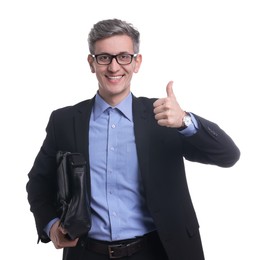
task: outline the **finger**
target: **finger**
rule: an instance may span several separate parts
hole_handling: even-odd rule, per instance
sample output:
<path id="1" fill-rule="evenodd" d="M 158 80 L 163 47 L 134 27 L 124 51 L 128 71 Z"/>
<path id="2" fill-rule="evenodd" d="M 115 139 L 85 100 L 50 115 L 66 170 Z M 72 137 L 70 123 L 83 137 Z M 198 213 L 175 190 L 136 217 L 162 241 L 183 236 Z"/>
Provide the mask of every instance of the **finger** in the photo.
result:
<path id="1" fill-rule="evenodd" d="M 158 107 L 164 104 L 165 102 L 165 98 L 160 98 L 162 99 L 157 99 L 153 104 L 154 107 Z"/>
<path id="2" fill-rule="evenodd" d="M 159 113 L 155 114 L 155 119 L 158 121 L 163 119 L 167 119 L 167 117 L 165 113 Z"/>
<path id="3" fill-rule="evenodd" d="M 67 234 L 67 232 L 60 224 L 59 229 L 63 234 Z"/>
<path id="4" fill-rule="evenodd" d="M 67 238 L 63 235 L 59 235 L 57 238 L 56 236 L 54 240 L 52 240 L 52 241 L 56 249 L 59 249 L 67 247 L 74 247 L 76 246 L 79 239 L 80 238 L 77 238 L 73 240 L 71 240 Z"/>
<path id="5" fill-rule="evenodd" d="M 77 238 L 73 240 L 65 239 L 61 241 L 60 245 L 62 248 L 67 247 L 75 247 L 77 244 L 79 238 Z"/>
<path id="6" fill-rule="evenodd" d="M 173 81 L 170 81 L 167 85 L 166 89 L 167 95 L 167 97 L 171 97 L 174 96 L 173 89 Z"/>
<path id="7" fill-rule="evenodd" d="M 169 98 L 174 97 L 173 88 L 172 89 L 173 83 L 173 81 L 170 81 L 167 85 L 166 89 L 167 95 L 167 98 L 163 98 L 157 99 L 153 104 L 153 105 L 155 108 L 160 106 L 163 105 L 164 105 L 164 104 L 167 100 L 168 97 Z"/>
<path id="8" fill-rule="evenodd" d="M 167 119 L 161 119 L 156 122 L 161 126 L 167 126 L 168 122 Z"/>

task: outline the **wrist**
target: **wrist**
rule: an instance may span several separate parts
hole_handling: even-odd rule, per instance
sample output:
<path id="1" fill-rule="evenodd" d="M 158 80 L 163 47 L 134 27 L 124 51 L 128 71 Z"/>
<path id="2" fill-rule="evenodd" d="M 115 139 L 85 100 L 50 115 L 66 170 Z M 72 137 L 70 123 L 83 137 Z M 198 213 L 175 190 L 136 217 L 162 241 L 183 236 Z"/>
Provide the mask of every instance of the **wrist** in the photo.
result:
<path id="1" fill-rule="evenodd" d="M 185 111 L 184 112 L 182 119 L 182 123 L 181 127 L 178 128 L 178 131 L 181 131 L 185 129 L 190 125 L 193 124 L 192 121 L 192 119 L 189 113 Z"/>

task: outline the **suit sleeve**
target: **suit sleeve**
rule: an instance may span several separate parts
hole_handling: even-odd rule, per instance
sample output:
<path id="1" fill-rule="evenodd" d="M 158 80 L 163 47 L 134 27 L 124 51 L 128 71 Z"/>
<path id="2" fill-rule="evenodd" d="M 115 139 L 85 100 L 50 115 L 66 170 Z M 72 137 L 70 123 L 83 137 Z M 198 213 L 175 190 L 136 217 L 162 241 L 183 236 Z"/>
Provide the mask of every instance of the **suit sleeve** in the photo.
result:
<path id="1" fill-rule="evenodd" d="M 54 121 L 54 114 L 52 113 L 48 124 L 46 130 L 46 137 L 40 150 L 34 162 L 34 164 L 28 175 L 29 180 L 26 187 L 28 195 L 28 200 L 30 205 L 30 209 L 34 216 L 37 230 L 39 238 L 42 242 L 48 242 L 49 238 L 43 230 L 50 220 L 54 219 L 57 215 L 55 204 L 56 192 L 56 157 L 55 157 L 57 149 L 55 144 Z"/>
<path id="2" fill-rule="evenodd" d="M 234 165 L 238 161 L 240 157 L 240 152 L 238 148 L 233 141 L 218 125 L 199 116 L 194 115 L 198 123 L 198 129 L 197 133 L 190 137 L 184 137 L 184 157 L 188 160 L 208 164 L 216 165 L 222 167 L 230 167 Z"/>

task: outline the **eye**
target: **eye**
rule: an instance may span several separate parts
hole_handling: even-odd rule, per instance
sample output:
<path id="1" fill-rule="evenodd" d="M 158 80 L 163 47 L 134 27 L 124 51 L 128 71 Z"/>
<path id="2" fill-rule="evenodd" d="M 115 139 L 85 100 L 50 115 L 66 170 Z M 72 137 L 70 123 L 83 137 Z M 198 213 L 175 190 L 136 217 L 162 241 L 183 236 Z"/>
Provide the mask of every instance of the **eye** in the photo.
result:
<path id="1" fill-rule="evenodd" d="M 120 59 L 121 61 L 125 61 L 130 59 L 132 57 L 128 54 L 121 54 L 117 56 L 119 60 Z"/>
<path id="2" fill-rule="evenodd" d="M 111 56 L 110 55 L 106 55 L 102 54 L 104 55 L 99 55 L 96 57 L 100 60 L 98 61 L 105 62 L 110 61 L 111 60 Z"/>

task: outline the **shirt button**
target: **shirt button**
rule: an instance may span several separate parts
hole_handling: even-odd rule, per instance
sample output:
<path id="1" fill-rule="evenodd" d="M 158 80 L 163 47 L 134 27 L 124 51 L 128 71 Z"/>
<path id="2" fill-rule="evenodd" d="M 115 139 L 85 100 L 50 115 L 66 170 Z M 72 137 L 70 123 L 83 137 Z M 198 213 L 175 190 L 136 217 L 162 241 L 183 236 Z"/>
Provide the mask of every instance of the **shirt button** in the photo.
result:
<path id="1" fill-rule="evenodd" d="M 114 129 L 116 127 L 115 123 L 114 125 L 113 123 L 111 127 Z"/>
<path id="2" fill-rule="evenodd" d="M 114 151 L 115 150 L 114 147 L 109 148 L 112 150 L 110 151 Z"/>

